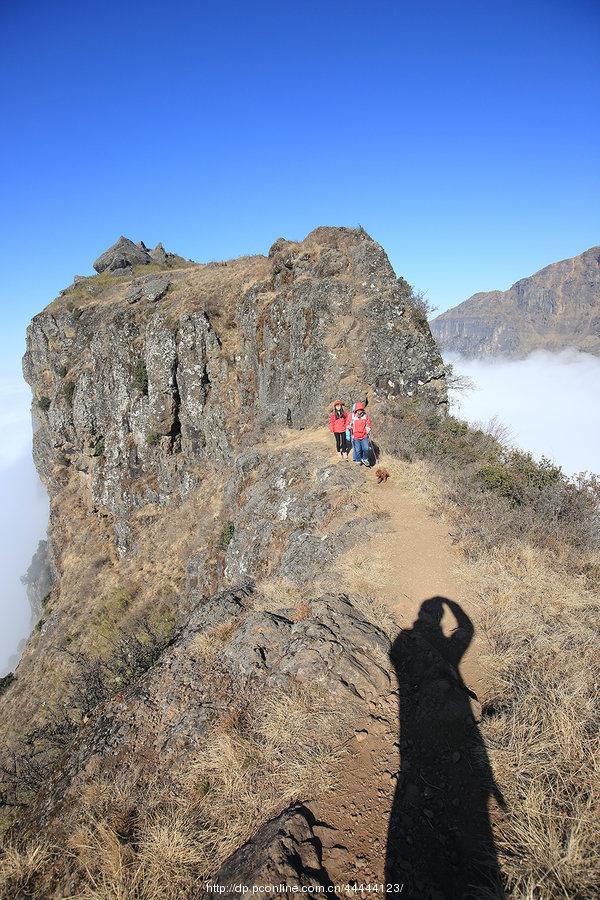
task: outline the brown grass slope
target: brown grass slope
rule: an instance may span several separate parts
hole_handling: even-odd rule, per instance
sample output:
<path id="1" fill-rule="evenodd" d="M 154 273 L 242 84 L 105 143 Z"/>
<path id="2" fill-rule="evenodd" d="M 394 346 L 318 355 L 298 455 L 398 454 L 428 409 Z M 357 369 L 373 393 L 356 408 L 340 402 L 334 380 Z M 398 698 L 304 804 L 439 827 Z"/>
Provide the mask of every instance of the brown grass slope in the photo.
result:
<path id="1" fill-rule="evenodd" d="M 592 480 L 575 484 L 499 447 L 494 438 L 451 420 L 441 423 L 423 416 L 415 406 L 387 427 L 393 447 L 402 448 L 401 458 L 385 457 L 391 480 L 450 523 L 463 554 L 462 577 L 479 600 L 486 641 L 482 656 L 488 687 L 483 702 L 481 726 L 506 805 L 494 814 L 495 837 L 508 894 L 525 898 L 593 897 L 599 884 L 598 829 L 599 814 L 597 685 L 600 668 L 597 655 L 599 562 L 597 540 L 597 484 Z M 265 819 L 284 797 L 306 797 L 328 785 L 335 798 L 335 754 L 340 742 L 339 725 L 326 715 L 319 700 L 300 696 L 272 698 L 260 715 L 258 709 L 245 738 L 228 729 L 216 731 L 190 766 L 191 783 L 210 786 L 206 827 L 202 837 L 188 826 L 190 803 L 198 804 L 198 794 L 182 786 L 178 795 L 164 796 L 159 785 L 148 785 L 148 801 L 136 826 L 137 851 L 118 839 L 134 811 L 128 809 L 126 786 L 91 784 L 78 829 L 71 837 L 68 850 L 86 876 L 88 897 L 154 898 L 165 894 L 182 899 L 215 862 L 250 834 L 258 819 Z M 43 887 L 64 851 L 34 840 L 8 844 L 1 868 L 5 893 L 29 890 L 31 896 L 49 896 Z M 303 593 L 290 587 L 287 602 L 297 603 L 300 616 L 310 615 Z M 389 606 L 377 610 L 377 596 L 372 613 L 389 628 Z M 271 584 L 279 597 L 286 585 Z M 304 733 L 306 745 L 297 740 Z"/>
<path id="2" fill-rule="evenodd" d="M 489 677 L 480 726 L 507 806 L 495 816 L 495 837 L 508 894 L 525 898 L 594 897 L 600 885 L 600 857 L 598 850 L 600 811 L 598 683 L 600 676 L 597 642 L 600 620 L 600 485 L 594 476 L 568 480 L 549 462 L 534 463 L 529 455 L 503 448 L 494 437 L 450 418 L 441 424 L 409 410 L 398 421 L 394 445 L 403 449 L 406 481 L 432 510 L 445 516 L 462 551 L 465 577 L 480 604 L 484 642 L 481 662 Z"/>

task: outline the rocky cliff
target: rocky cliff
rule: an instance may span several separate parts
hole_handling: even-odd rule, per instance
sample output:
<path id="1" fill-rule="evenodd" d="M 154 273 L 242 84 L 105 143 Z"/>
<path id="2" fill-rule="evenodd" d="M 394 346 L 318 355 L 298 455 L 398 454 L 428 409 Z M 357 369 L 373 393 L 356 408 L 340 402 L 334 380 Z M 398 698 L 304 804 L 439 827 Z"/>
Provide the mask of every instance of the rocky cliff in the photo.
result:
<path id="1" fill-rule="evenodd" d="M 108 896 L 106 853 L 122 861 L 132 897 L 149 896 L 144 885 L 159 850 L 150 846 L 162 828 L 195 845 L 193 871 L 207 877 L 250 880 L 262 872 L 301 884 L 328 883 L 313 815 L 297 802 L 324 786 L 330 761 L 361 721 L 377 719 L 396 698 L 388 635 L 371 611 L 372 599 L 340 590 L 343 555 L 383 528 L 381 521 L 361 499 L 365 481 L 362 467 L 332 462 L 329 446 L 307 438 L 324 428 L 332 399 L 365 399 L 384 445 L 386 419 L 415 403 L 443 416 L 446 404 L 444 368 L 429 329 L 403 280 L 398 281 L 383 249 L 362 230 L 321 227 L 299 242 L 278 239 L 267 255 L 200 265 L 122 238 L 95 262 L 98 275 L 76 280 L 29 325 L 24 372 L 33 394 L 35 462 L 52 500 L 48 544 L 53 585 L 12 682 L 0 699 L 8 734 L 1 796 L 10 836 L 32 835 L 61 853 L 48 852 L 35 896 Z M 192 870 L 185 859 L 173 868 L 173 884 Z M 172 896 L 200 896 L 188 883 Z"/>
<path id="2" fill-rule="evenodd" d="M 431 324 L 432 332 L 443 349 L 467 356 L 500 356 L 519 357 L 538 349 L 556 351 L 570 347 L 600 355 L 600 246 L 596 246 L 578 256 L 549 265 L 536 273 L 515 283 L 509 290 L 477 293 L 462 303 L 436 317 Z"/>
<path id="3" fill-rule="evenodd" d="M 240 449 L 257 444 L 268 428 L 287 423 L 298 429 L 321 422 L 327 406 L 338 394 L 348 400 L 370 396 L 373 403 L 392 403 L 399 397 L 419 396 L 438 406 L 445 403 L 443 367 L 428 328 L 413 312 L 381 247 L 363 233 L 346 229 L 319 228 L 300 243 L 278 240 L 268 255 L 145 274 L 151 257 L 140 265 L 140 248 L 129 241 L 133 278 L 113 273 L 125 271 L 123 238 L 95 264 L 104 274 L 78 282 L 34 319 L 29 328 L 24 374 L 34 393 L 35 435 L 33 457 L 52 498 L 74 470 L 84 475 L 93 510 L 111 519 L 120 553 L 128 548 L 131 515 L 149 504 L 166 505 L 173 497 L 184 498 L 205 481 L 207 464 L 229 468 Z"/>

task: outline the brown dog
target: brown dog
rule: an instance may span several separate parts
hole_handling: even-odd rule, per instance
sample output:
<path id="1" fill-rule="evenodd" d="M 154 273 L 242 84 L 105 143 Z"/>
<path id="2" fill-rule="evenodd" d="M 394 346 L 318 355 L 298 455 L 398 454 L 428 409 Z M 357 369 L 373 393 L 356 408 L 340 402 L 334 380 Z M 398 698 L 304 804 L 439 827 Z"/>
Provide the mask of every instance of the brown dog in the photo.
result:
<path id="1" fill-rule="evenodd" d="M 389 473 L 386 469 L 382 467 L 378 467 L 375 471 L 376 476 L 379 484 L 385 482 L 389 477 Z"/>

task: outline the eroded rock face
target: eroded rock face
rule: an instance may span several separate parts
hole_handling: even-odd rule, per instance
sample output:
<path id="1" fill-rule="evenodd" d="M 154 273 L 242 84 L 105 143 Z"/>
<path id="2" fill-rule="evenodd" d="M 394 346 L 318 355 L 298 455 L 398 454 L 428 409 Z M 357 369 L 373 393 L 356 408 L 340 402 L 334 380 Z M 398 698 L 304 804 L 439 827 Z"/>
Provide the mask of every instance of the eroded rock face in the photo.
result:
<path id="1" fill-rule="evenodd" d="M 515 283 L 509 290 L 478 293 L 434 319 L 431 324 L 432 332 L 443 349 L 467 356 L 496 356 L 521 357 L 536 349 L 555 351 L 571 347 L 596 354 L 600 353 L 600 247 L 596 246 L 576 257 L 555 263 Z"/>
<path id="2" fill-rule="evenodd" d="M 280 422 L 290 408 L 293 424 L 304 425 L 314 422 L 316 409 L 326 407 L 335 395 L 354 400 L 370 393 L 383 400 L 419 395 L 436 405 L 445 402 L 442 364 L 426 323 L 417 322 L 405 300 L 384 250 L 362 231 L 336 228 L 318 228 L 299 244 L 279 239 L 270 250 L 271 270 L 269 281 L 259 282 L 244 298 L 239 316 L 253 385 L 259 407 Z"/>
<path id="3" fill-rule="evenodd" d="M 242 885 L 248 888 L 284 884 L 291 887 L 331 888 L 332 884 L 323 863 L 320 842 L 313 830 L 314 818 L 309 809 L 301 805 L 296 805 L 261 827 L 250 841 L 233 854 L 221 867 L 215 877 L 213 884 L 223 886 Z"/>
<path id="4" fill-rule="evenodd" d="M 267 428 L 291 422 L 293 428 L 323 423 L 329 402 L 340 394 L 348 403 L 368 397 L 375 416 L 378 404 L 393 404 L 406 397 L 417 397 L 443 411 L 446 401 L 443 365 L 427 325 L 416 317 L 400 288 L 383 249 L 362 231 L 320 227 L 300 243 L 278 240 L 267 257 L 245 258 L 217 266 L 196 266 L 113 285 L 94 295 L 93 278 L 79 307 L 68 291 L 31 322 L 23 370 L 34 394 L 34 409 L 39 423 L 33 456 L 51 495 L 57 492 L 69 466 L 87 475 L 93 507 L 113 517 L 120 552 L 126 552 L 129 515 L 149 502 L 163 504 L 186 495 L 199 483 L 205 465 L 229 466 L 239 449 L 260 441 Z M 101 258 L 100 271 L 124 259 L 131 265 L 150 257 L 147 250 L 122 239 Z M 87 285 L 77 284 L 78 298 Z"/>
<path id="5" fill-rule="evenodd" d="M 377 529 L 378 524 L 359 510 L 359 504 L 352 494 L 362 483 L 361 474 L 355 466 L 332 466 L 326 458 L 313 479 L 311 472 L 316 461 L 309 448 L 292 449 L 267 456 L 257 450 L 247 450 L 237 457 L 233 472 L 225 488 L 224 501 L 231 515 L 235 530 L 225 552 L 224 569 L 225 576 L 234 581 L 248 577 L 257 578 L 265 570 L 267 561 L 269 569 L 299 585 L 309 582 L 318 575 L 325 577 L 334 560 L 363 537 Z M 324 528 L 335 512 L 340 513 L 340 519 L 331 530 Z"/>

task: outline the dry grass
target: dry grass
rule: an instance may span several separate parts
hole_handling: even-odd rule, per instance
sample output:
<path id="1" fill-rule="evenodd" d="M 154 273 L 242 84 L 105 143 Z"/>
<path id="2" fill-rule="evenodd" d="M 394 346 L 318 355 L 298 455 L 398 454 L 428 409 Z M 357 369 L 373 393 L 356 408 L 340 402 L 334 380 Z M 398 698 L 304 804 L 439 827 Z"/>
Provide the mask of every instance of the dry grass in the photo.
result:
<path id="1" fill-rule="evenodd" d="M 561 544 L 547 537 L 543 546 L 531 510 L 513 510 L 492 494 L 481 494 L 478 509 L 467 497 L 463 506 L 453 470 L 421 459 L 411 463 L 385 459 L 396 480 L 437 513 L 443 512 L 464 552 L 463 577 L 480 606 L 486 649 L 482 662 L 489 675 L 489 689 L 483 712 L 481 729 L 507 809 L 494 813 L 495 839 L 509 896 L 539 900 L 595 897 L 600 887 L 600 748 L 598 740 L 600 721 L 597 698 L 600 670 L 597 642 L 600 606 L 595 584 L 599 557 L 593 548 L 586 550 L 569 542 L 568 533 Z"/>
<path id="2" fill-rule="evenodd" d="M 2 897 L 11 898 L 42 897 L 47 883 L 46 877 L 54 855 L 53 849 L 47 845 L 37 845 L 22 847 L 10 844 L 4 847 L 0 861 L 0 891 Z"/>
<path id="3" fill-rule="evenodd" d="M 227 343 L 230 338 L 229 328 L 234 325 L 240 299 L 249 288 L 268 274 L 270 265 L 266 257 L 257 256 L 253 257 L 242 257 L 219 266 L 196 266 L 183 273 L 162 303 L 167 313 L 168 321 L 175 325 L 182 316 L 205 311 L 211 319 L 215 319 L 227 327 L 219 329 L 220 336 Z"/>
<path id="4" fill-rule="evenodd" d="M 298 688 L 290 694 L 280 691 L 261 697 L 249 716 L 245 714 L 231 728 L 215 730 L 190 766 L 188 778 L 195 815 L 202 824 L 203 836 L 213 871 L 216 865 L 252 835 L 257 822 L 266 820 L 297 799 L 320 795 L 330 788 L 335 761 L 348 725 L 348 714 L 334 708 L 326 700 L 325 693 L 316 685 L 310 691 Z"/>
<path id="5" fill-rule="evenodd" d="M 73 649 L 94 659 L 108 657 L 123 635 L 138 631 L 138 623 L 143 620 L 156 632 L 172 630 L 173 623 L 186 615 L 186 565 L 189 558 L 203 551 L 206 555 L 198 574 L 215 571 L 210 550 L 215 531 L 220 527 L 219 486 L 211 473 L 205 473 L 204 483 L 178 506 L 177 515 L 165 516 L 146 508 L 133 517 L 135 544 L 127 559 L 119 560 L 115 554 L 111 518 L 90 515 L 85 478 L 73 472 L 53 504 L 61 513 L 54 516 L 53 525 L 57 546 L 63 549 L 56 562 L 61 573 L 60 586 L 53 593 L 51 627 L 42 633 L 34 631 L 19 666 L 19 677 L 0 701 L 7 746 L 20 744 L 21 735 L 34 725 L 41 725 L 49 711 L 61 707 L 69 700 L 73 668 L 68 655 Z M 217 588 L 207 577 L 207 593 Z M 169 555 L 162 552 L 163 546 L 169 546 Z"/>
<path id="6" fill-rule="evenodd" d="M 166 897 L 187 899 L 201 883 L 202 873 L 206 871 L 207 862 L 194 825 L 173 807 L 148 815 L 139 825 L 135 850 L 105 821 L 91 820 L 73 836 L 72 851 L 78 863 L 80 879 L 77 895 L 82 900 L 162 900 Z"/>
<path id="7" fill-rule="evenodd" d="M 600 812 L 600 761 L 598 735 L 597 687 L 600 680 L 600 662 L 597 655 L 598 599 L 554 565 L 552 555 L 525 545 L 502 548 L 467 565 L 480 593 L 484 615 L 483 625 L 489 648 L 488 668 L 493 672 L 492 691 L 484 711 L 482 729 L 508 809 L 497 820 L 496 838 L 504 874 L 513 895 L 541 898 L 591 897 L 600 882 L 600 855 L 598 851 Z"/>
<path id="8" fill-rule="evenodd" d="M 259 592 L 254 596 L 253 606 L 256 610 L 272 612 L 283 610 L 298 610 L 304 605 L 306 598 L 306 589 L 299 587 L 284 577 L 273 577 L 260 581 Z M 313 585 L 313 595 L 319 589 Z"/>
<path id="9" fill-rule="evenodd" d="M 24 896 L 61 897 L 65 879 L 77 886 L 74 895 L 84 900 L 187 900 L 217 870 L 224 859 L 250 837 L 259 824 L 274 816 L 295 800 L 318 796 L 330 789 L 345 737 L 353 730 L 347 714 L 333 706 L 324 686 L 312 685 L 310 691 L 299 687 L 291 691 L 274 690 L 267 696 L 241 698 L 237 708 L 221 719 L 175 783 L 148 784 L 142 789 L 103 780 L 88 781 L 83 790 L 76 823 L 71 826 L 61 853 L 38 846 L 9 848 L 0 865 L 0 895 Z"/>
<path id="10" fill-rule="evenodd" d="M 346 573 L 348 584 L 360 584 L 363 592 L 352 590 L 352 605 L 363 614 L 367 620 L 383 631 L 391 638 L 395 637 L 398 632 L 399 625 L 391 610 L 389 603 L 379 599 L 376 594 L 367 593 L 369 588 L 373 590 L 374 584 L 369 582 L 368 572 L 360 570 L 359 576 L 355 579 L 355 573 L 351 571 Z"/>

